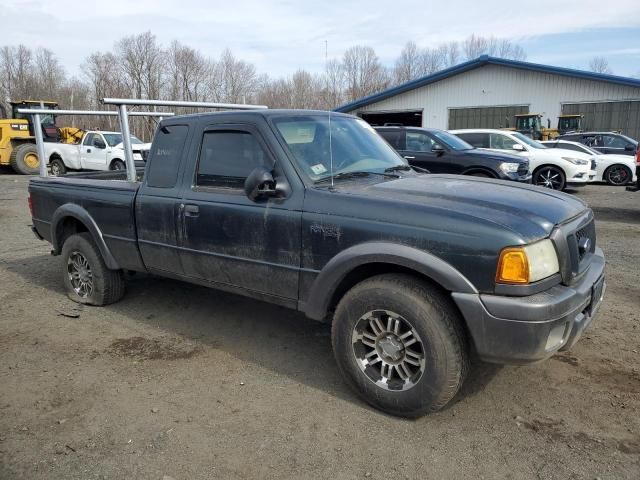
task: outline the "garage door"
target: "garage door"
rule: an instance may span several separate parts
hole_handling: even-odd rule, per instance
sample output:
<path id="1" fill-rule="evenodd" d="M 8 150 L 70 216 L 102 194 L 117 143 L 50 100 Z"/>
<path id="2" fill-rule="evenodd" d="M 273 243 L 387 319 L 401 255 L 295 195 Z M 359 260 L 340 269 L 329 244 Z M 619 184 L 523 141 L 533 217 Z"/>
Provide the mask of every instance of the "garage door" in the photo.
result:
<path id="1" fill-rule="evenodd" d="M 529 113 L 529 107 L 526 105 L 512 105 L 508 106 L 479 107 L 463 108 L 449 108 L 449 117 L 448 128 L 453 129 L 476 128 L 504 128 L 509 126 L 513 126 L 514 119 L 514 115 L 518 114 Z"/>
<path id="2" fill-rule="evenodd" d="M 584 115 L 584 120 L 585 130 L 604 131 L 619 130 L 626 135 L 636 139 L 640 139 L 640 101 L 621 101 L 619 102 L 581 103 L 575 104 L 562 104 L 562 110 L 563 114 L 579 114 Z"/>

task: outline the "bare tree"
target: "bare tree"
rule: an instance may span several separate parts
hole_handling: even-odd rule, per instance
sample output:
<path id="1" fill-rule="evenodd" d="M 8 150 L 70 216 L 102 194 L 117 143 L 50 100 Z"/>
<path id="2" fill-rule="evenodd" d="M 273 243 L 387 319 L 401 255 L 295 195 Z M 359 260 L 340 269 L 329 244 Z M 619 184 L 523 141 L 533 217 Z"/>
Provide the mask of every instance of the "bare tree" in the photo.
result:
<path id="1" fill-rule="evenodd" d="M 324 73 L 324 87 L 322 93 L 322 108 L 327 109 L 332 109 L 340 105 L 344 101 L 345 81 L 344 69 L 341 62 L 335 58 L 327 62 Z"/>
<path id="2" fill-rule="evenodd" d="M 389 75 L 386 69 L 380 62 L 373 48 L 365 46 L 355 46 L 348 49 L 344 54 L 342 63 L 346 82 L 346 96 L 348 100 L 353 100 L 379 91 L 387 87 L 390 83 Z"/>
<path id="3" fill-rule="evenodd" d="M 611 74 L 612 70 L 610 69 L 608 61 L 605 57 L 599 56 L 595 56 L 590 60 L 589 65 L 590 70 L 597 73 L 607 74 Z"/>
<path id="4" fill-rule="evenodd" d="M 396 61 L 393 73 L 394 75 L 394 81 L 397 83 L 402 83 L 407 82 L 415 78 L 421 74 L 420 67 L 423 53 L 419 50 L 415 42 L 409 40 L 405 45 Z"/>
<path id="5" fill-rule="evenodd" d="M 211 81 L 214 88 L 214 93 L 216 100 L 224 102 L 235 103 L 249 103 L 257 92 L 258 82 L 258 77 L 254 65 L 236 58 L 229 49 L 225 49 L 213 72 L 213 77 Z"/>

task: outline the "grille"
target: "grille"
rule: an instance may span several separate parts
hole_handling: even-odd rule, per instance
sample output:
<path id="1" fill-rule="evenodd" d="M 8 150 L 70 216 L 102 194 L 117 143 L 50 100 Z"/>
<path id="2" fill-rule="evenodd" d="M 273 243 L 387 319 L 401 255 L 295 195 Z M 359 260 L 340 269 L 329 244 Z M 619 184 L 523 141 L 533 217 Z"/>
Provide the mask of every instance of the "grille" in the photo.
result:
<path id="1" fill-rule="evenodd" d="M 522 176 L 527 174 L 529 170 L 529 163 L 528 161 L 524 161 L 526 162 L 521 163 L 517 171 L 518 175 Z"/>
<path id="2" fill-rule="evenodd" d="M 585 226 L 576 231 L 575 235 L 576 243 L 576 250 L 578 257 L 579 262 L 581 262 L 587 253 L 593 253 L 595 250 L 596 237 L 595 232 L 595 225 L 592 219 L 586 226 Z M 589 239 L 589 247 L 586 249 L 581 249 L 580 246 L 584 239 Z"/>

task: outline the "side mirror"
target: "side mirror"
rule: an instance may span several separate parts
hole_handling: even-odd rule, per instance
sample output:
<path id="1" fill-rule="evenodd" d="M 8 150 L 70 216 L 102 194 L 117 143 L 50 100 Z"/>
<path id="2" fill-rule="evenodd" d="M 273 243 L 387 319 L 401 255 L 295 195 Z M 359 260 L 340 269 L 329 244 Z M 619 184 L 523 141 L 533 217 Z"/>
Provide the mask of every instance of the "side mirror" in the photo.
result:
<path id="1" fill-rule="evenodd" d="M 435 153 L 440 153 L 444 152 L 444 149 L 441 144 L 435 143 L 432 146 L 431 151 Z"/>
<path id="2" fill-rule="evenodd" d="M 264 167 L 257 167 L 249 174 L 244 183 L 244 187 L 245 193 L 250 200 L 257 201 L 276 196 L 276 184 L 271 171 Z"/>
<path id="3" fill-rule="evenodd" d="M 634 145 L 630 144 L 626 144 L 624 150 L 627 151 L 635 151 L 636 147 Z"/>
<path id="4" fill-rule="evenodd" d="M 94 147 L 100 149 L 106 149 L 106 145 L 102 140 L 98 139 L 94 139 L 93 144 Z"/>
<path id="5" fill-rule="evenodd" d="M 525 150 L 524 146 L 518 143 L 515 143 L 512 145 L 512 149 L 515 151 L 525 151 Z"/>

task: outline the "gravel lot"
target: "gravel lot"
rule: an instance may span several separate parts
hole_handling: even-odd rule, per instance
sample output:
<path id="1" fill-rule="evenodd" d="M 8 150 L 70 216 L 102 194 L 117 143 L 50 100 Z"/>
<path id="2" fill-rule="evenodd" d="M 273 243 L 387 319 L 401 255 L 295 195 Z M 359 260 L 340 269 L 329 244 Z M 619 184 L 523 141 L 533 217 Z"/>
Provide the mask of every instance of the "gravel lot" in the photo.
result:
<path id="1" fill-rule="evenodd" d="M 598 319 L 572 351 L 538 365 L 523 367 L 477 367 L 456 402 L 444 411 L 412 422 L 384 415 L 361 403 L 340 379 L 331 353 L 329 328 L 285 309 L 179 282 L 136 275 L 130 282 L 125 300 L 105 308 L 78 307 L 63 294 L 59 258 L 49 256 L 49 245 L 30 234 L 25 177 L 0 174 L 0 479 L 70 479 L 331 478 L 336 479 L 379 478 L 640 479 L 640 194 L 596 184 L 575 192 L 592 206 L 597 217 L 598 241 L 607 256 L 608 291 Z"/>

